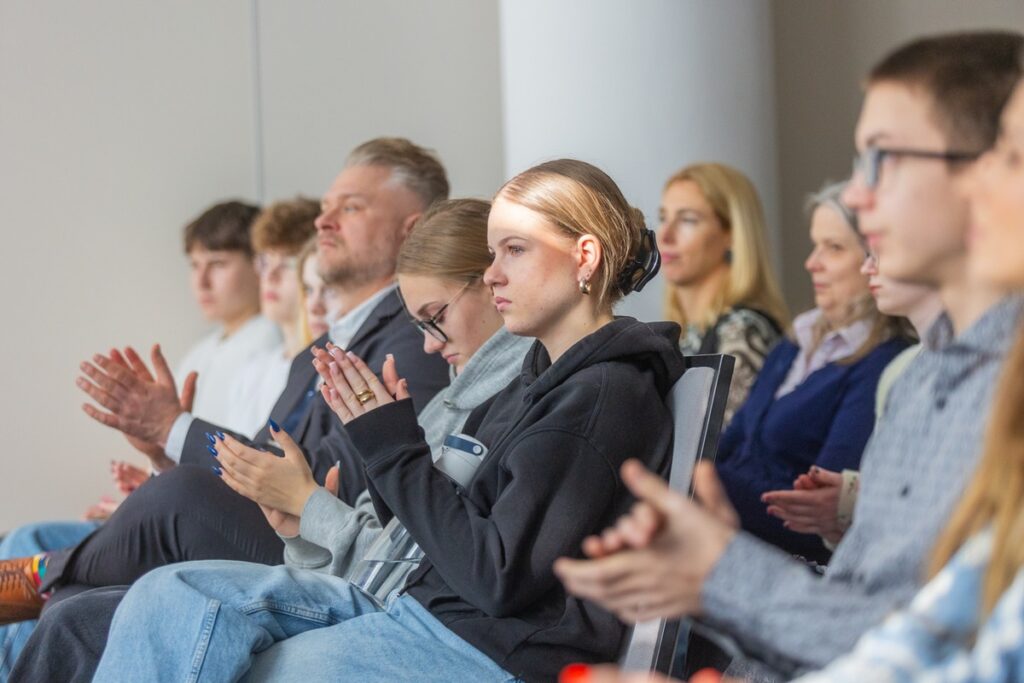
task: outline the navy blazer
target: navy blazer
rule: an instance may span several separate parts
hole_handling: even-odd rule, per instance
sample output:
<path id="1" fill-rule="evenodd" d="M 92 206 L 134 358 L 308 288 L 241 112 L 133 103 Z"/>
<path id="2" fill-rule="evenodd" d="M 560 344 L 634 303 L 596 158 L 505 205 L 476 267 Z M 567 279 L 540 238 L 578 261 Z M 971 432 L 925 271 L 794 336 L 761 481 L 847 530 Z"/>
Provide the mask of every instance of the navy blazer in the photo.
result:
<path id="1" fill-rule="evenodd" d="M 895 356 L 907 346 L 905 340 L 893 339 L 879 345 L 864 357 L 852 364 L 830 363 L 814 372 L 790 393 L 776 399 L 775 394 L 784 381 L 800 349 L 790 340 L 782 340 L 768 356 L 747 400 L 737 413 L 722 437 L 715 467 L 738 514 L 744 529 L 787 551 L 820 562 L 826 562 L 830 555 L 818 535 L 794 533 L 784 528 L 781 520 L 767 514 L 761 495 L 772 490 L 791 490 L 795 479 L 814 465 L 830 470 L 859 469 L 860 459 L 874 426 L 877 385 L 882 371 Z"/>
<path id="2" fill-rule="evenodd" d="M 270 418 L 282 426 L 289 422 L 295 423 L 288 433 L 303 448 L 318 483 L 323 481 L 328 469 L 341 460 L 342 469 L 340 497 L 350 503 L 366 487 L 361 462 L 351 451 L 352 447 L 339 421 L 316 389 L 317 375 L 312 365 L 312 345 L 322 346 L 328 340 L 326 334 L 316 340 L 293 360 L 286 386 L 271 412 Z M 449 366 L 438 354 L 424 354 L 422 334 L 409 320 L 397 292 L 392 292 L 379 303 L 351 340 L 348 349 L 363 359 L 372 370 L 379 375 L 387 354 L 394 354 L 399 375 L 406 379 L 417 412 L 423 408 L 435 394 L 449 384 Z M 208 467 L 217 463 L 207 449 L 206 433 L 228 430 L 198 418 L 191 423 L 180 462 Z M 264 449 L 272 441 L 268 426 L 264 427 L 252 440 L 234 435 L 244 442 Z M 352 471 L 346 464 L 360 461 L 360 466 Z"/>

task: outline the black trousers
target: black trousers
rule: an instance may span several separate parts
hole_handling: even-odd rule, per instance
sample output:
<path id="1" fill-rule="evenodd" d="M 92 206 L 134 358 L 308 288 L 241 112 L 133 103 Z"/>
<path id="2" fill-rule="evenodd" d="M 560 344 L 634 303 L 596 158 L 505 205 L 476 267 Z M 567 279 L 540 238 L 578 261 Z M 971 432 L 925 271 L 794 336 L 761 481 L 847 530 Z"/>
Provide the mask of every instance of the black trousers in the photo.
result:
<path id="1" fill-rule="evenodd" d="M 80 592 L 84 588 L 129 585 L 152 569 L 177 562 L 212 559 L 248 561 L 271 565 L 283 564 L 283 543 L 267 522 L 257 505 L 234 492 L 214 474 L 204 467 L 180 466 L 145 483 L 125 500 L 108 521 L 74 548 L 51 555 L 42 589 L 54 591 L 54 599 L 59 600 L 64 591 Z"/>
<path id="2" fill-rule="evenodd" d="M 62 598 L 51 598 L 10 674 L 9 683 L 91 683 L 106 644 L 110 626 L 117 607 L 127 590 L 128 586 L 113 586 L 93 589 L 78 593 L 67 591 Z"/>

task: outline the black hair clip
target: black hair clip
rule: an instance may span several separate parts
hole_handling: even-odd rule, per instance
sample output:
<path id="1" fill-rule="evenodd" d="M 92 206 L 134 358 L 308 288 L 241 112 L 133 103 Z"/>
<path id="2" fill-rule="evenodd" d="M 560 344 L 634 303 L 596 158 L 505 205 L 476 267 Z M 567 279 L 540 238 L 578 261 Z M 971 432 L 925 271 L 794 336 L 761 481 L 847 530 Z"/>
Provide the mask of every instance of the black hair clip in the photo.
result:
<path id="1" fill-rule="evenodd" d="M 644 231 L 640 248 L 635 256 L 620 272 L 617 282 L 618 287 L 624 295 L 634 291 L 639 292 L 656 276 L 660 269 L 661 261 L 661 256 L 658 248 L 654 231 L 648 229 Z M 634 282 L 637 273 L 641 273 L 640 277 Z"/>

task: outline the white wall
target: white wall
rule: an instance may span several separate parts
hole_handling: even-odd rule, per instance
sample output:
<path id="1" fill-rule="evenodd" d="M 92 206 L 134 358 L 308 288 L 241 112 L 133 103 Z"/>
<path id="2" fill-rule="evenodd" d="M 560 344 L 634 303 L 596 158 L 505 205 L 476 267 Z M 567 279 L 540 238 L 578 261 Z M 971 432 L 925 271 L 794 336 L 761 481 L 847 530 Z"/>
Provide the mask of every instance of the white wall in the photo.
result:
<path id="1" fill-rule="evenodd" d="M 774 225 L 776 213 L 773 83 L 770 4 L 743 0 L 635 0 L 627 3 L 616 0 L 501 0 L 502 65 L 504 97 L 506 168 L 509 175 L 547 159 L 568 155 L 594 163 L 616 180 L 629 200 L 643 211 L 650 227 L 656 227 L 657 209 L 664 180 L 674 171 L 696 161 L 724 161 L 750 174 L 765 200 L 769 222 Z M 620 311 L 646 319 L 661 319 L 661 279 L 624 301 Z"/>
<path id="2" fill-rule="evenodd" d="M 264 0 L 259 3 L 259 40 L 266 189 L 269 197 L 289 196 L 299 190 L 318 197 L 338 172 L 347 152 L 362 141 L 381 135 L 399 135 L 436 150 L 447 167 L 454 196 L 491 197 L 502 181 L 502 161 L 497 4 L 492 0 L 446 0 L 442 2 L 301 0 L 284 3 Z"/>
<path id="3" fill-rule="evenodd" d="M 6 426 L 0 458 L 0 529 L 33 519 L 75 517 L 102 492 L 111 490 L 106 462 L 129 452 L 120 436 L 90 421 L 79 408 L 83 396 L 74 386 L 78 361 L 113 344 L 163 342 L 170 357 L 178 357 L 203 328 L 186 290 L 187 271 L 181 245 L 181 225 L 198 209 L 224 196 L 253 197 L 248 3 L 242 0 L 211 3 L 192 0 L 172 3 L 105 0 L 83 3 L 30 0 L 5 0 L 0 5 L 0 204 L 4 253 L 0 277 L 6 333 L 0 348 L 4 361 L 0 413 Z"/>
<path id="4" fill-rule="evenodd" d="M 448 167 L 456 195 L 491 196 L 503 177 L 496 3 L 471 0 L 429 3 L 304 0 L 288 3 L 242 0 L 213 3 L 104 0 L 82 4 L 44 0 L 5 0 L 0 5 L 0 192 L 5 258 L 0 273 L 8 330 L 0 349 L 5 360 L 0 411 L 8 428 L 0 461 L 0 530 L 31 520 L 74 518 L 103 492 L 110 492 L 107 461 L 133 455 L 119 435 L 90 421 L 79 408 L 84 396 L 73 385 L 78 361 L 113 344 L 162 342 L 169 357 L 177 359 L 204 328 L 189 301 L 180 227 L 209 203 L 228 197 L 276 199 L 300 192 L 317 197 L 330 183 L 351 146 L 376 135 L 405 135 L 437 150 Z"/>

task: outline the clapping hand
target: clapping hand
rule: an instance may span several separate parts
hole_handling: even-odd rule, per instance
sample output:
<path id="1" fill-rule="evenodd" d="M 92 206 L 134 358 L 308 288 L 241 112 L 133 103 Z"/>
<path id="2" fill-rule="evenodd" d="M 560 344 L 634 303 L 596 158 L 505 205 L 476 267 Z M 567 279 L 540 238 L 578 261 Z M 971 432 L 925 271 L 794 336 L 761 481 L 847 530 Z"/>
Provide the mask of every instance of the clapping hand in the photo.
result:
<path id="1" fill-rule="evenodd" d="M 635 622 L 653 618 L 698 614 L 701 608 L 700 597 L 703 584 L 736 532 L 736 516 L 709 466 L 701 467 L 695 475 L 695 488 L 698 499 L 707 498 L 706 509 L 669 488 L 665 482 L 632 459 L 622 466 L 622 479 L 639 500 L 630 513 L 601 535 L 586 538 L 582 549 L 590 559 L 559 558 L 553 569 L 570 593 L 600 604 L 624 621 Z"/>
<path id="2" fill-rule="evenodd" d="M 317 487 L 305 456 L 289 435 L 271 422 L 271 435 L 284 452 L 283 457 L 245 445 L 227 434 L 210 435 L 211 450 L 219 462 L 214 470 L 231 489 L 259 504 L 299 518 L 309 497 Z"/>
<path id="3" fill-rule="evenodd" d="M 842 474 L 813 466 L 808 473 L 800 475 L 794 482 L 793 490 L 781 490 L 768 492 L 762 495 L 762 501 L 768 505 L 767 513 L 783 520 L 785 528 L 798 533 L 811 533 L 819 535 L 832 543 L 838 543 L 845 532 L 838 520 L 838 508 L 843 481 Z"/>
<path id="4" fill-rule="evenodd" d="M 329 343 L 326 349 L 313 348 L 315 369 L 324 381 L 321 391 L 325 400 L 342 422 L 346 424 L 382 405 L 409 398 L 407 382 L 399 378 L 393 356 L 388 355 L 382 368 L 382 380 L 378 378 L 359 357 Z"/>
<path id="5" fill-rule="evenodd" d="M 156 469 L 161 470 L 173 465 L 162 451 L 174 420 L 182 413 L 190 409 L 196 382 L 196 374 L 192 373 L 184 380 L 182 393 L 179 397 L 173 378 L 159 346 L 155 345 L 150 353 L 156 377 L 150 372 L 136 352 L 129 347 L 122 354 L 114 348 L 107 357 L 97 353 L 91 361 L 82 361 L 80 368 L 84 376 L 77 379 L 76 385 L 109 413 L 89 404 L 83 404 L 83 411 L 96 421 L 122 432 L 132 445 L 149 457 Z"/>

